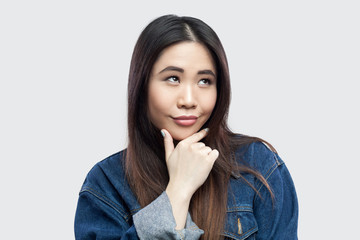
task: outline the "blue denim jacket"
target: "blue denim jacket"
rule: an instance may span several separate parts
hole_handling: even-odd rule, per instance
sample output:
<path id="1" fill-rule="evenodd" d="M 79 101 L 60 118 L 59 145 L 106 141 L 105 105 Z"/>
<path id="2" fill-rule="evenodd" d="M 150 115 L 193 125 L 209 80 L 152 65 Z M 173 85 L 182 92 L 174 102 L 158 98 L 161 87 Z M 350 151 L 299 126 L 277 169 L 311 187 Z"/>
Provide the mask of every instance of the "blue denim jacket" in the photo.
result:
<path id="1" fill-rule="evenodd" d="M 171 206 L 165 193 L 161 194 L 158 199 L 142 209 L 137 201 L 126 180 L 122 163 L 126 151 L 121 151 L 96 164 L 88 174 L 80 192 L 75 219 L 75 233 L 76 239 L 187 239 L 197 239 L 201 236 L 202 232 L 191 219 L 190 213 L 188 216 L 185 229 L 181 231 L 175 231 L 175 221 L 171 212 Z M 226 222 L 223 233 L 226 239 L 241 239 L 292 240 L 297 239 L 298 207 L 296 192 L 290 173 L 279 156 L 271 151 L 263 143 L 253 143 L 245 150 L 239 148 L 235 155 L 238 159 L 242 157 L 245 162 L 262 174 L 269 184 L 275 197 L 273 201 L 265 186 L 252 175 L 248 174 L 243 175 L 247 181 L 251 183 L 259 191 L 258 195 L 242 178 L 232 177 L 229 184 Z"/>

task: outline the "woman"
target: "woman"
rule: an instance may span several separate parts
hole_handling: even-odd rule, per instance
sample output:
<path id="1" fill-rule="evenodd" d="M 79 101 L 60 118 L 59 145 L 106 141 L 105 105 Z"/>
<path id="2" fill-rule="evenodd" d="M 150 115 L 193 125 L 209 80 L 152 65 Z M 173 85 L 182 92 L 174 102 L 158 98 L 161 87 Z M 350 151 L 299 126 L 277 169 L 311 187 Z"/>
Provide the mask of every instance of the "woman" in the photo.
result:
<path id="1" fill-rule="evenodd" d="M 297 239 L 298 206 L 295 189 L 290 175 L 284 163 L 270 145 L 261 139 L 232 133 L 227 126 L 227 117 L 230 100 L 230 85 L 228 65 L 223 47 L 215 32 L 207 25 L 199 19 L 166 15 L 153 20 L 141 33 L 134 50 L 130 68 L 128 87 L 128 123 L 129 143 L 127 149 L 113 155 L 95 165 L 88 175 L 80 192 L 75 220 L 75 234 L 77 239 L 274 239 Z"/>

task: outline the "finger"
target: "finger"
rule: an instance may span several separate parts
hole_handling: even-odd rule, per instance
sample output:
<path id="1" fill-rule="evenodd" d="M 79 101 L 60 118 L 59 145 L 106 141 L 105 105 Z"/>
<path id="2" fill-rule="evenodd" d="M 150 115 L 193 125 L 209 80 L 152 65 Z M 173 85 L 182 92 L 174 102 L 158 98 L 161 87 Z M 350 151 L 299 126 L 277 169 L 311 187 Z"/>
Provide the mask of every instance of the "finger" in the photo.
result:
<path id="1" fill-rule="evenodd" d="M 201 152 L 205 155 L 207 155 L 211 153 L 212 151 L 213 150 L 209 147 L 205 147 L 201 149 Z"/>
<path id="2" fill-rule="evenodd" d="M 167 130 L 163 129 L 161 131 L 163 135 L 164 139 L 165 155 L 166 162 L 169 158 L 169 157 L 173 151 L 174 150 L 174 146 L 173 139 L 171 135 Z"/>
<path id="3" fill-rule="evenodd" d="M 198 132 L 183 140 L 183 142 L 185 142 L 189 144 L 197 142 L 204 138 L 207 134 L 209 130 L 210 129 L 206 128 Z"/>
<path id="4" fill-rule="evenodd" d="M 197 143 L 193 143 L 192 145 L 194 149 L 200 149 L 206 146 L 203 142 L 195 142 Z"/>
<path id="5" fill-rule="evenodd" d="M 211 160 L 214 161 L 218 158 L 219 154 L 218 150 L 215 149 L 211 151 L 208 155 Z"/>

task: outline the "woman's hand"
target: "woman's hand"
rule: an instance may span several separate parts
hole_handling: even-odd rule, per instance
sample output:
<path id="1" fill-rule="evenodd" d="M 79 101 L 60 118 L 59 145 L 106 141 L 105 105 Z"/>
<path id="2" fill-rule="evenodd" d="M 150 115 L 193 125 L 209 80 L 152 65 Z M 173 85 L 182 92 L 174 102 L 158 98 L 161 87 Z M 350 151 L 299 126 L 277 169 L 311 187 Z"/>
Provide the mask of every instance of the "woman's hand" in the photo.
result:
<path id="1" fill-rule="evenodd" d="M 162 130 L 165 134 L 164 141 L 166 158 L 166 162 L 170 178 L 169 185 L 168 187 L 176 187 L 177 191 L 180 191 L 191 198 L 194 192 L 204 183 L 208 176 L 219 153 L 217 150 L 213 150 L 203 143 L 199 141 L 206 136 L 207 132 L 205 129 L 183 140 L 177 144 L 176 148 L 174 149 L 173 139 L 169 132 Z"/>
<path id="2" fill-rule="evenodd" d="M 206 136 L 207 132 L 205 129 L 179 142 L 174 149 L 173 139 L 169 132 L 163 129 L 165 150 L 165 157 L 170 179 L 166 191 L 171 203 L 173 210 L 173 212 L 177 225 L 176 229 L 181 229 L 184 227 L 190 201 L 193 194 L 206 180 L 213 166 L 213 165 L 219 154 L 217 150 L 213 150 L 203 143 L 199 141 Z"/>

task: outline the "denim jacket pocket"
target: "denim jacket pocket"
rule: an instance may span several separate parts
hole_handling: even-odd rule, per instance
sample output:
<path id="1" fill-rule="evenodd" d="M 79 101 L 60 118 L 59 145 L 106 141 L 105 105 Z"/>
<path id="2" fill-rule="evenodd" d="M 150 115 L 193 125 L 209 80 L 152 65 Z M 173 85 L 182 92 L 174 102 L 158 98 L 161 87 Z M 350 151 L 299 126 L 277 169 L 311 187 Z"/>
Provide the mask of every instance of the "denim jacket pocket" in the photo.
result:
<path id="1" fill-rule="evenodd" d="M 226 218 L 226 222 L 223 235 L 225 236 L 225 239 L 247 240 L 251 240 L 255 239 L 255 235 L 258 230 L 257 222 L 253 213 L 252 207 L 248 206 L 239 206 L 228 209 Z"/>

